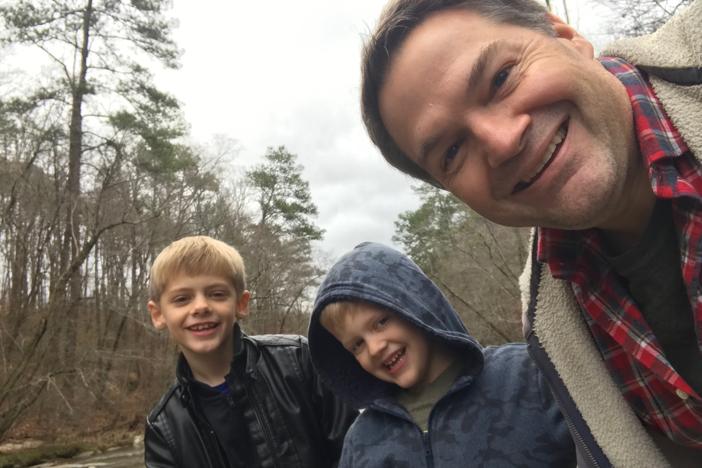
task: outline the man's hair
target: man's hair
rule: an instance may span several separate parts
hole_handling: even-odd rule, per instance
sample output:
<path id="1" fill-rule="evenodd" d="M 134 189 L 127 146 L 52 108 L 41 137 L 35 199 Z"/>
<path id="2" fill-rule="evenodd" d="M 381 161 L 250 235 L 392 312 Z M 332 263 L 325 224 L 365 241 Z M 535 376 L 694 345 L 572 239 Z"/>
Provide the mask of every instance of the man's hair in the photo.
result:
<path id="1" fill-rule="evenodd" d="M 393 140 L 382 121 L 379 106 L 379 93 L 384 83 L 392 59 L 412 30 L 433 14 L 440 11 L 452 9 L 468 10 L 492 21 L 524 27 L 551 35 L 556 35 L 546 15 L 546 8 L 534 0 L 391 0 L 381 14 L 376 30 L 366 41 L 362 54 L 362 80 L 361 107 L 363 120 L 370 138 L 379 149 L 386 161 L 404 173 L 437 186 L 433 178 L 404 154 Z"/>
<path id="2" fill-rule="evenodd" d="M 245 291 L 246 287 L 245 269 L 243 259 L 235 248 L 223 242 L 207 236 L 192 236 L 183 238 L 173 242 L 161 251 L 151 266 L 150 275 L 149 294 L 151 300 L 158 301 L 168 282 L 175 276 L 182 273 L 192 276 L 205 274 L 223 276 L 232 282 L 238 297 Z"/>

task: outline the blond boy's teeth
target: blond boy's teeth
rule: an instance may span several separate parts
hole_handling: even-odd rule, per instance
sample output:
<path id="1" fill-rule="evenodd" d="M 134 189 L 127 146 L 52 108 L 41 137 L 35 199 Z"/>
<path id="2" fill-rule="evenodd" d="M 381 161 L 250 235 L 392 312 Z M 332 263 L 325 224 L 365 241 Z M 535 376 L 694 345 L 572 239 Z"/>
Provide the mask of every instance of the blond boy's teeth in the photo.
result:
<path id="1" fill-rule="evenodd" d="M 209 329 L 216 327 L 217 323 L 202 323 L 204 324 L 199 324 L 193 325 L 189 327 L 188 328 L 193 331 L 201 331 Z"/>

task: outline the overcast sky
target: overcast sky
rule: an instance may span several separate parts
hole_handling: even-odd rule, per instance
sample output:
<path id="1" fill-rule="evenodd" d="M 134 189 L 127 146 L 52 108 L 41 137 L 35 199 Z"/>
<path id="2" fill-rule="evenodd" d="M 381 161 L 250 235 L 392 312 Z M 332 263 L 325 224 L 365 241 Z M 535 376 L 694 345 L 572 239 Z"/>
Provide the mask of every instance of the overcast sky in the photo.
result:
<path id="1" fill-rule="evenodd" d="M 284 0 L 250 1 L 175 0 L 172 12 L 179 24 L 175 31 L 175 39 L 183 50 L 182 67 L 159 78 L 160 83 L 181 101 L 195 141 L 205 144 L 219 134 L 237 140 L 239 151 L 231 164 L 244 168 L 257 162 L 268 146 L 284 145 L 298 156 L 319 212 L 318 224 L 327 231 L 319 248 L 333 258 L 366 239 L 390 243 L 398 213 L 418 207 L 418 202 L 411 189 L 412 181 L 387 165 L 365 134 L 359 113 L 360 51 L 363 38 L 374 25 L 385 0 Z M 581 1 L 571 3 L 571 19 L 582 27 L 579 13 L 584 7 Z"/>

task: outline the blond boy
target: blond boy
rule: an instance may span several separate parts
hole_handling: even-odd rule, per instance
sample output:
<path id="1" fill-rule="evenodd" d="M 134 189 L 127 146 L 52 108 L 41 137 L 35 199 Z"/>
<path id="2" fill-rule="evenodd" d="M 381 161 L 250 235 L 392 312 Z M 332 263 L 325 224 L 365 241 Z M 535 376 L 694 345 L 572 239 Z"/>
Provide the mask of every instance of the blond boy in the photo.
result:
<path id="1" fill-rule="evenodd" d="M 185 237 L 172 243 L 159 254 L 151 267 L 150 298 L 147 305 L 154 327 L 166 330 L 181 349 L 176 371 L 177 380 L 148 415 L 145 436 L 145 461 L 147 467 L 251 467 L 258 466 L 303 467 L 336 467 L 345 432 L 356 414 L 321 386 L 311 366 L 305 337 L 288 335 L 248 336 L 242 332 L 238 322 L 247 316 L 250 293 L 246 288 L 244 261 L 236 250 L 223 242 L 204 236 Z"/>

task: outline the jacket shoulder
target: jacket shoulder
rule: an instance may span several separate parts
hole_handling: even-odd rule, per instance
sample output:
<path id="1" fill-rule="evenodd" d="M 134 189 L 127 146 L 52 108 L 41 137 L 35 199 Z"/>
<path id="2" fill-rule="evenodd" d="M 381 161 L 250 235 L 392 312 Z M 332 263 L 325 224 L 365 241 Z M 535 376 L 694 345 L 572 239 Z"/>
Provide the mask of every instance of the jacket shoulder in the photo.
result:
<path id="1" fill-rule="evenodd" d="M 544 385 L 543 378 L 540 371 L 529 355 L 525 343 L 509 343 L 503 345 L 486 347 L 484 351 L 485 359 L 485 364 L 479 380 L 482 386 L 490 387 L 493 392 L 511 395 L 514 397 L 532 395 L 531 398 L 540 399 Z"/>
<path id="2" fill-rule="evenodd" d="M 260 347 L 305 347 L 307 346 L 307 340 L 304 336 L 288 334 L 267 334 L 263 335 L 246 336 L 246 339 L 251 341 L 254 344 Z"/>
<path id="3" fill-rule="evenodd" d="M 149 425 L 153 425 L 171 401 L 173 401 L 179 398 L 179 391 L 180 385 L 176 382 L 162 395 L 160 399 L 152 408 L 147 417 L 147 421 Z"/>
<path id="4" fill-rule="evenodd" d="M 271 335 L 246 336 L 245 341 L 251 349 L 252 354 L 257 356 L 256 361 L 256 366 L 267 375 L 275 369 L 289 376 L 296 376 L 305 380 L 314 378 L 307 339 L 300 335 Z"/>

